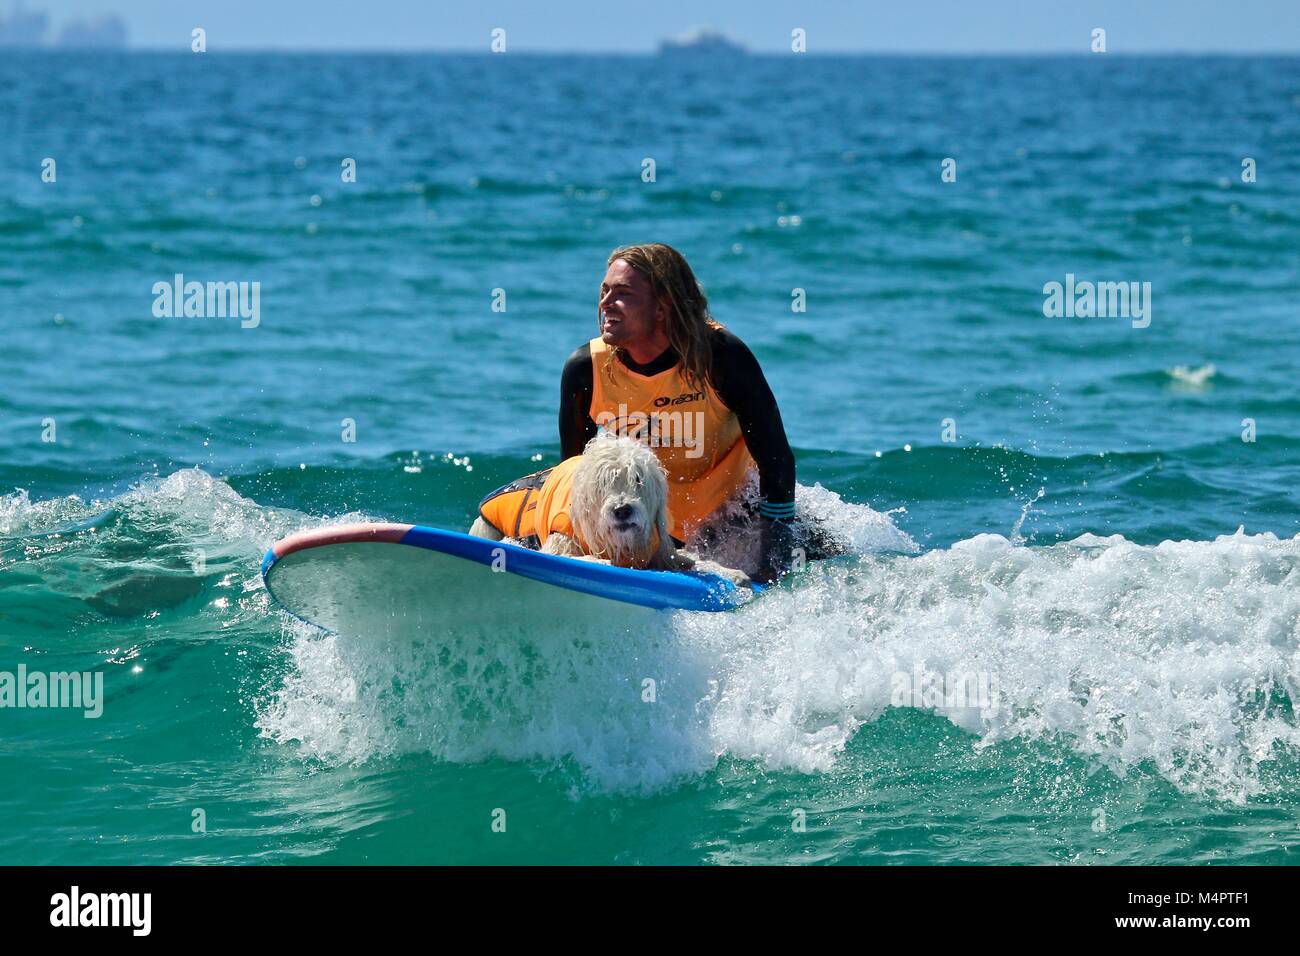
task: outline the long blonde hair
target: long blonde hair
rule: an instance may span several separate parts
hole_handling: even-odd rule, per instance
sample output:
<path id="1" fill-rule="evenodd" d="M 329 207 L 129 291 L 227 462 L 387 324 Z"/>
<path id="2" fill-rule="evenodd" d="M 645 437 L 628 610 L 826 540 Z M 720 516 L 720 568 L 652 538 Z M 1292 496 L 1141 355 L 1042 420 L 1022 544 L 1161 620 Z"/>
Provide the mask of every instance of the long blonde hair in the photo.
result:
<path id="1" fill-rule="evenodd" d="M 666 306 L 665 334 L 679 357 L 687 383 L 692 388 L 711 385 L 712 349 L 709 335 L 710 330 L 724 327 L 711 316 L 706 296 L 685 258 L 674 248 L 661 242 L 618 247 L 608 257 L 607 266 L 618 260 L 625 261 L 649 281 L 655 302 Z M 598 328 L 602 326 L 598 306 Z"/>

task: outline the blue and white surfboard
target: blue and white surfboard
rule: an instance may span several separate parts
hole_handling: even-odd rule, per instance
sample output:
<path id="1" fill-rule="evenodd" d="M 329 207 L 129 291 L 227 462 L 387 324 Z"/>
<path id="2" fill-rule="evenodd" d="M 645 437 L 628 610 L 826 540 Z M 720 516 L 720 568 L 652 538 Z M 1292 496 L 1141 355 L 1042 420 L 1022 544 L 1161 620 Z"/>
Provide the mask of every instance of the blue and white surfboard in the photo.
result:
<path id="1" fill-rule="evenodd" d="M 634 570 L 558 556 L 456 532 L 410 524 L 368 523 L 321 527 L 276 541 L 262 560 L 262 575 L 273 598 L 294 616 L 338 633 L 431 630 L 445 625 L 449 614 L 482 612 L 483 605 L 515 616 L 596 614 L 616 606 L 717 612 L 734 609 L 752 594 L 717 575 Z"/>

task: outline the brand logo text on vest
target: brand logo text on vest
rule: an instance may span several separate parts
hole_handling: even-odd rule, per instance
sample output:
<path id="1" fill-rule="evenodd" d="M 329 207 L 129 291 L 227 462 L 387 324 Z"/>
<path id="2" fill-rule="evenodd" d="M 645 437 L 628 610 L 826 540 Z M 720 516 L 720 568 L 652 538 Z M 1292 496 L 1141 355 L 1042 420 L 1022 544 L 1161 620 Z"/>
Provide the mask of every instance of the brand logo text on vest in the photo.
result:
<path id="1" fill-rule="evenodd" d="M 680 447 L 686 449 L 685 458 L 700 458 L 704 455 L 703 436 L 705 425 L 703 412 L 662 412 L 648 413 L 641 411 L 630 412 L 625 403 L 620 403 L 616 413 L 606 411 L 598 413 L 595 419 L 597 426 L 609 432 L 643 442 L 652 447 Z"/>

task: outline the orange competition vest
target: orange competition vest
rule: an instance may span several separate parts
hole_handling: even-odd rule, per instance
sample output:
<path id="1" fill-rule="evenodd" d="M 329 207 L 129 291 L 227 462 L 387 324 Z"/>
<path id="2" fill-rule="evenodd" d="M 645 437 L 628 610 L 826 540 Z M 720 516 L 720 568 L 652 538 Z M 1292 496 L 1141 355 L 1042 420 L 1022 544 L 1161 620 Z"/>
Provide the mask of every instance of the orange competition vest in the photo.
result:
<path id="1" fill-rule="evenodd" d="M 569 513 L 573 475 L 580 457 L 572 457 L 551 468 L 521 478 L 489 494 L 479 505 L 480 515 L 503 535 L 524 540 L 536 536 L 538 548 L 553 531 L 575 537 Z"/>
<path id="2" fill-rule="evenodd" d="M 739 420 L 710 387 L 689 388 L 680 364 L 653 376 L 640 375 L 625 366 L 598 336 L 589 342 L 593 368 L 593 390 L 589 416 L 601 428 L 648 443 L 667 472 L 670 534 L 681 541 L 741 486 L 749 469 L 757 467 L 744 442 Z"/>

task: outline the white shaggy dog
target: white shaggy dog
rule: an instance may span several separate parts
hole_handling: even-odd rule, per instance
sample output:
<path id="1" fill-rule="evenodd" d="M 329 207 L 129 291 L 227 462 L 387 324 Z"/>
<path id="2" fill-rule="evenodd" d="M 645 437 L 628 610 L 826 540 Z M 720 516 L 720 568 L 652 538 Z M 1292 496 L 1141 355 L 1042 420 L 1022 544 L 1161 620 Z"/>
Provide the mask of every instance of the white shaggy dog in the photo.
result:
<path id="1" fill-rule="evenodd" d="M 720 575 L 741 588 L 752 584 L 745 572 L 699 558 L 695 553 L 674 548 L 668 529 L 667 478 L 657 457 L 645 444 L 626 437 L 601 434 L 589 442 L 574 472 L 569 513 L 575 536 L 552 531 L 545 538 L 541 551 L 624 567 L 654 570 L 692 570 Z M 504 535 L 480 516 L 469 531 L 473 535 L 499 541 Z"/>

